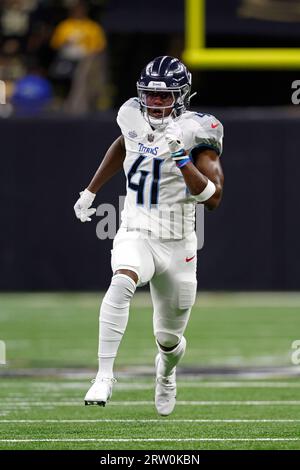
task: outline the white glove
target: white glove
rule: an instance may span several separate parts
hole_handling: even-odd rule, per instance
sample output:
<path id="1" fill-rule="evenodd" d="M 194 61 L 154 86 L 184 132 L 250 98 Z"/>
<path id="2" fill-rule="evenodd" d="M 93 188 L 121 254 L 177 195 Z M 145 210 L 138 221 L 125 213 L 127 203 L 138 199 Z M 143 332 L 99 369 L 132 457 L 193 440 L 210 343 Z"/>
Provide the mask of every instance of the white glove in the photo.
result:
<path id="1" fill-rule="evenodd" d="M 96 194 L 95 194 L 91 192 L 87 189 L 83 190 L 85 191 L 80 192 L 80 197 L 74 206 L 74 210 L 77 218 L 82 222 L 91 221 L 91 220 L 90 216 L 94 214 L 96 212 L 96 208 L 90 208 L 95 198 Z"/>
<path id="2" fill-rule="evenodd" d="M 183 134 L 180 126 L 176 121 L 172 120 L 166 127 L 164 135 L 170 151 L 171 155 L 174 160 L 178 160 L 182 159 L 185 154 L 184 147 L 183 138 Z"/>

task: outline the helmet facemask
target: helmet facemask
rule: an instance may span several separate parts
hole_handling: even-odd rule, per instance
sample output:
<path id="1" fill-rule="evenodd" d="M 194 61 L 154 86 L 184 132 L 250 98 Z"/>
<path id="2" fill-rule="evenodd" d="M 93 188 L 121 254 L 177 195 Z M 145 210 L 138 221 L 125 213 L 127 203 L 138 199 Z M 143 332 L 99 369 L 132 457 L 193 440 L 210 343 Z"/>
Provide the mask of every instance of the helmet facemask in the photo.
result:
<path id="1" fill-rule="evenodd" d="M 172 119 L 176 119 L 188 108 L 189 104 L 191 85 L 191 74 L 179 60 L 170 56 L 162 56 L 156 58 L 147 65 L 143 70 L 137 84 L 137 91 L 142 114 L 146 121 L 154 128 L 164 128 Z M 160 97 L 160 101 L 165 103 L 161 106 L 158 101 L 151 100 L 147 99 L 151 93 L 154 94 L 169 94 L 172 99 L 168 101 Z M 157 112 L 155 117 L 155 109 Z M 158 112 L 160 109 L 161 113 Z"/>
<path id="2" fill-rule="evenodd" d="M 188 102 L 189 88 L 188 84 L 183 87 L 175 89 L 147 87 L 137 84 L 138 95 L 142 113 L 147 122 L 154 128 L 164 128 L 171 120 L 180 116 L 186 109 L 186 103 Z M 147 99 L 150 93 L 167 93 L 171 95 L 172 101 L 170 104 L 161 106 L 154 104 L 148 104 L 149 100 Z M 162 115 L 157 117 L 150 114 L 152 110 L 162 110 Z"/>

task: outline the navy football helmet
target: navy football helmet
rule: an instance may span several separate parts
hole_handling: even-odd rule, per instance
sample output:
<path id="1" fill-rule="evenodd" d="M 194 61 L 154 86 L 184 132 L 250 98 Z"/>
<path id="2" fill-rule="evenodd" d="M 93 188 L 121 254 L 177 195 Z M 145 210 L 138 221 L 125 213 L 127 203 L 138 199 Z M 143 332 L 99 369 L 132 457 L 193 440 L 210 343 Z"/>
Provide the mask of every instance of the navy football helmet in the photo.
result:
<path id="1" fill-rule="evenodd" d="M 141 75 L 137 83 L 137 91 L 142 113 L 145 119 L 154 127 L 158 127 L 166 125 L 169 121 L 181 115 L 189 106 L 191 87 L 191 74 L 183 63 L 180 62 L 179 59 L 169 56 L 160 56 L 149 62 L 142 71 Z M 157 119 L 149 115 L 149 110 L 150 106 L 147 105 L 147 92 L 167 92 L 172 94 L 173 102 L 170 106 L 166 106 L 162 107 L 163 113 L 161 118 Z M 167 115 L 166 110 L 172 108 L 172 112 Z"/>

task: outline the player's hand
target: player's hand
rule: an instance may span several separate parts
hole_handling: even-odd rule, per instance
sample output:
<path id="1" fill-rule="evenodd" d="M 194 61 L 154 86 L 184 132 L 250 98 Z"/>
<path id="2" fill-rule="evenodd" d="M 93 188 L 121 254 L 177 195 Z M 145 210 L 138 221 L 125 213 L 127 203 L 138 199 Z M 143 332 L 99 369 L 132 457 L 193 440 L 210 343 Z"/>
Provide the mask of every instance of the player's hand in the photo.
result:
<path id="1" fill-rule="evenodd" d="M 169 148 L 172 158 L 176 164 L 177 167 L 181 169 L 182 168 L 191 161 L 184 148 L 183 138 L 183 134 L 181 129 L 179 125 L 176 121 L 172 121 L 166 127 L 164 136 Z"/>
<path id="2" fill-rule="evenodd" d="M 96 212 L 96 208 L 91 208 L 91 206 L 95 198 L 96 194 L 95 194 L 91 192 L 87 189 L 83 190 L 85 191 L 80 192 L 80 197 L 74 206 L 74 210 L 77 218 L 82 222 L 91 221 L 91 220 L 90 216 L 94 214 Z"/>
<path id="3" fill-rule="evenodd" d="M 176 160 L 182 159 L 182 157 L 185 153 L 183 139 L 183 134 L 181 129 L 179 125 L 176 121 L 171 121 L 166 127 L 164 135 L 170 151 L 172 158 Z"/>

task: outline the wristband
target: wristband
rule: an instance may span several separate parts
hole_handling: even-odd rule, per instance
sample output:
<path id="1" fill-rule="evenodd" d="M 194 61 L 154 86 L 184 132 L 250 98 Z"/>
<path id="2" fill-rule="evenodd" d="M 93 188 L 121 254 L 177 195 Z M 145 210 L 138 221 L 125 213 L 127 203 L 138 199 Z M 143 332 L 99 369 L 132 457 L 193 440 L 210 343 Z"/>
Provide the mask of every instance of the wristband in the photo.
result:
<path id="1" fill-rule="evenodd" d="M 187 163 L 191 162 L 191 160 L 187 155 L 187 157 L 180 160 L 176 161 L 176 165 L 179 169 L 180 168 L 184 167 Z"/>
<path id="2" fill-rule="evenodd" d="M 183 149 L 185 148 L 183 148 L 178 151 L 174 152 L 171 153 L 171 157 L 175 160 L 179 159 L 185 156 L 186 154 L 185 150 Z"/>
<path id="3" fill-rule="evenodd" d="M 207 185 L 201 193 L 197 195 L 193 195 L 191 196 L 195 201 L 200 202 L 204 202 L 208 200 L 216 191 L 216 187 L 214 183 L 208 179 L 208 181 Z"/>

